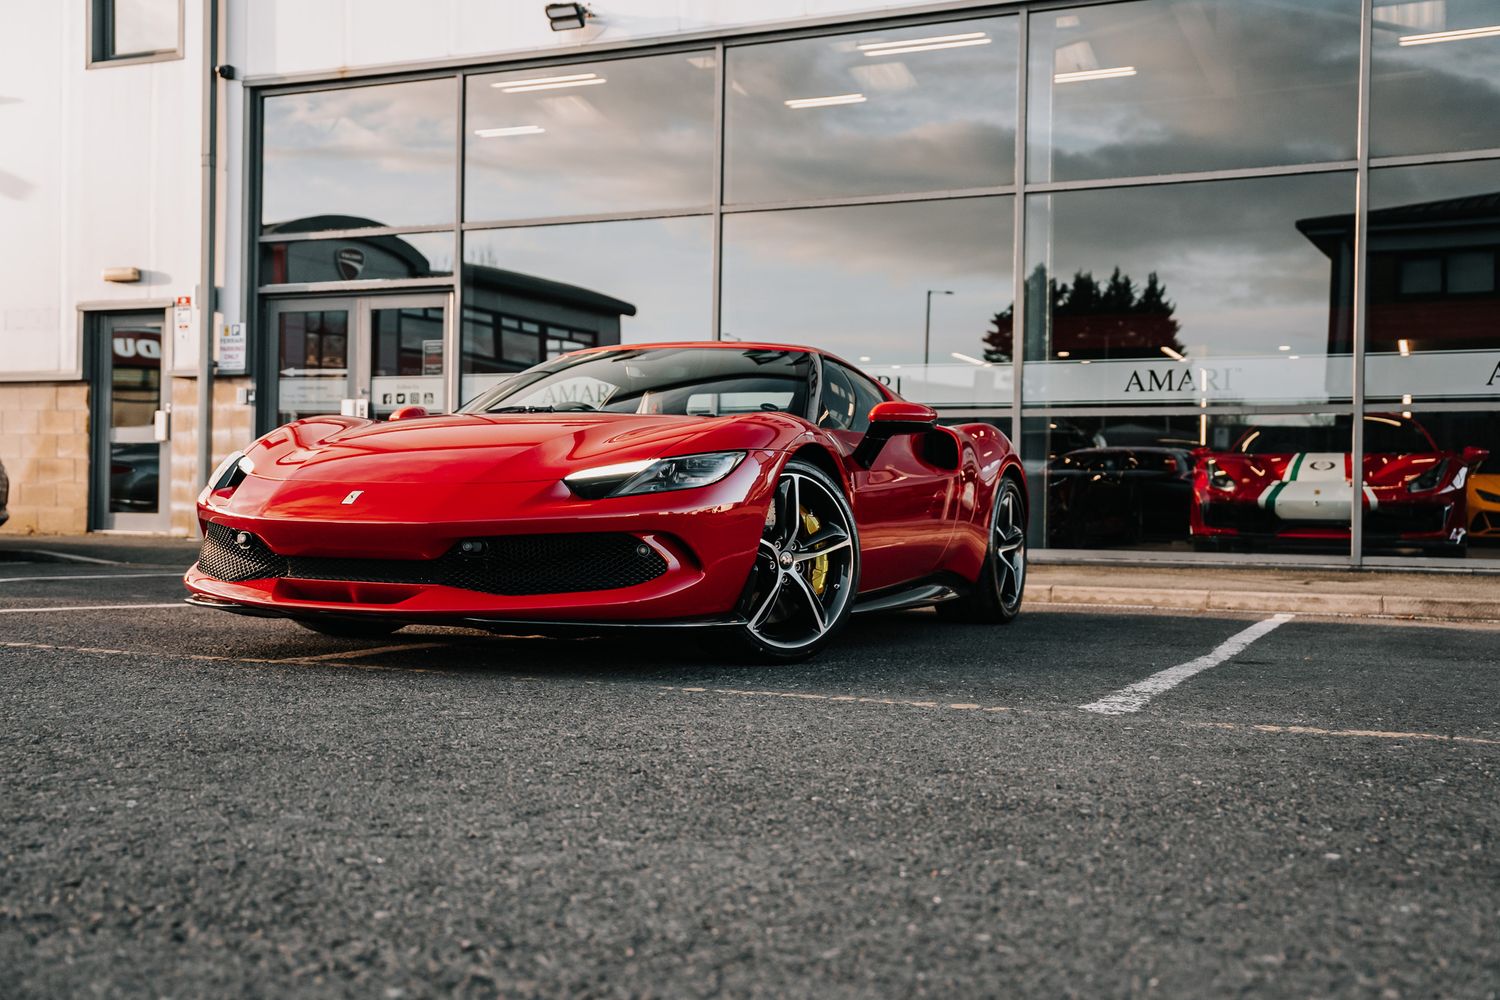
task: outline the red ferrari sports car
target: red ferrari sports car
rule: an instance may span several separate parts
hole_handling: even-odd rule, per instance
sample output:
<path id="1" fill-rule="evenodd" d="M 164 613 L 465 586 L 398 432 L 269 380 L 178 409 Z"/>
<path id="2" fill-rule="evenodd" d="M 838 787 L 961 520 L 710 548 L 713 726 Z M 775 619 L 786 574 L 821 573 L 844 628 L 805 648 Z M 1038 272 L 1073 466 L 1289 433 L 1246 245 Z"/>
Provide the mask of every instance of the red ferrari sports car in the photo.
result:
<path id="1" fill-rule="evenodd" d="M 1199 548 L 1217 547 L 1227 543 L 1275 542 L 1312 545 L 1349 542 L 1352 483 L 1349 418 L 1321 425 L 1267 423 L 1248 429 L 1228 452 L 1199 451 L 1194 476 L 1191 533 Z M 1416 547 L 1442 554 L 1462 554 L 1466 544 L 1466 481 L 1487 454 L 1484 450 L 1442 451 L 1419 422 L 1396 414 L 1366 414 L 1361 496 L 1365 539 L 1373 547 Z"/>
<path id="2" fill-rule="evenodd" d="M 321 633 L 380 636 L 412 622 L 460 625 L 502 632 L 596 632 L 612 627 L 699 627 L 720 630 L 756 659 L 789 660 L 811 655 L 831 638 L 854 611 L 933 605 L 947 618 L 1005 624 L 1020 610 L 1026 571 L 1026 492 L 1022 468 L 1006 437 L 989 424 L 938 427 L 933 409 L 904 400 L 841 360 L 809 348 L 736 342 L 608 347 L 570 354 L 522 372 L 449 416 L 399 411 L 384 423 L 343 416 L 310 417 L 278 428 L 222 463 L 198 499 L 203 548 L 184 580 L 196 604 L 252 615 L 290 617 Z"/>

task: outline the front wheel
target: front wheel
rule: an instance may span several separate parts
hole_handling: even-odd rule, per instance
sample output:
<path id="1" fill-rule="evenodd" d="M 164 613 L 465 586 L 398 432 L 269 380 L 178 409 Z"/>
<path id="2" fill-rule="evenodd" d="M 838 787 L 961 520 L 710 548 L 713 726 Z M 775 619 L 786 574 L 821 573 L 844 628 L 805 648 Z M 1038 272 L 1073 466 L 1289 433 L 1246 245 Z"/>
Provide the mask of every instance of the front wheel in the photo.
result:
<path id="1" fill-rule="evenodd" d="M 857 530 L 850 505 L 838 485 L 821 469 L 800 460 L 789 461 L 778 479 L 741 607 L 746 620 L 735 632 L 742 653 L 760 662 L 794 662 L 812 656 L 838 632 L 851 613 L 858 578 L 859 550 Z"/>
<path id="2" fill-rule="evenodd" d="M 1008 477 L 1002 479 L 992 509 L 987 553 L 978 579 L 969 593 L 960 598 L 936 605 L 939 616 L 952 621 L 991 624 L 1008 624 L 1018 615 L 1023 597 L 1026 573 L 1026 537 L 1025 508 L 1020 488 L 1016 481 Z"/>

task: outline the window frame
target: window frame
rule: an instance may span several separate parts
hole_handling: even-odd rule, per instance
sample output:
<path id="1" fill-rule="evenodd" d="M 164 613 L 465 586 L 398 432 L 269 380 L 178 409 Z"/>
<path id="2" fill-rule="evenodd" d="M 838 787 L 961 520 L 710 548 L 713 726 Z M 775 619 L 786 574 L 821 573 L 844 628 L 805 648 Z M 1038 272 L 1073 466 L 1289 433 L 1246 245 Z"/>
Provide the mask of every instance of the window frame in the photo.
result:
<path id="1" fill-rule="evenodd" d="M 110 54 L 114 20 L 114 0 L 88 0 L 86 11 L 86 25 L 85 36 L 86 48 L 85 69 L 91 69 L 180 60 L 185 57 L 184 0 L 177 0 L 177 36 L 174 48 L 118 55 Z"/>

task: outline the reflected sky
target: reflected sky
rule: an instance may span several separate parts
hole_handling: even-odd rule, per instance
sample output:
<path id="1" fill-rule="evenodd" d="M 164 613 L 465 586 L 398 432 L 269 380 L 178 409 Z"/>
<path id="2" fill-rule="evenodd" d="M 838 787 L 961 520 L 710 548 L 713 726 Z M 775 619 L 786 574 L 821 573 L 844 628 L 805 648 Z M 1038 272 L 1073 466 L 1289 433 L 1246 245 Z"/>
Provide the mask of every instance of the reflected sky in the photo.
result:
<path id="1" fill-rule="evenodd" d="M 920 363 L 928 289 L 956 294 L 932 296 L 932 362 L 954 363 L 951 351 L 981 358 L 993 315 L 1012 304 L 1012 198 L 1001 197 L 938 202 L 732 214 L 724 218 L 722 329 L 726 338 L 796 342 L 826 348 L 858 364 Z"/>
<path id="2" fill-rule="evenodd" d="M 706 340 L 711 338 L 711 264 L 712 220 L 706 216 L 669 219 L 613 222 L 466 232 L 464 263 L 500 268 L 584 288 L 635 305 L 636 314 L 620 317 L 623 343 L 665 340 Z"/>
<path id="3" fill-rule="evenodd" d="M 1013 182 L 1018 29 L 1014 17 L 934 23 L 917 27 L 823 37 L 732 48 L 727 55 L 725 200 L 735 203 L 996 186 Z"/>
<path id="4" fill-rule="evenodd" d="M 1500 34 L 1438 41 L 1444 32 L 1500 26 L 1500 3 L 1490 0 L 1403 0 L 1397 3 L 1375 0 L 1372 48 L 1371 111 L 1371 152 L 1377 156 L 1500 147 Z"/>
<path id="5" fill-rule="evenodd" d="M 1192 359 L 1277 353 L 1282 344 L 1301 356 L 1325 354 L 1329 337 L 1330 260 L 1297 229 L 1297 221 L 1354 210 L 1353 174 L 1312 175 L 1033 195 L 1028 205 L 1028 271 L 1044 263 L 1058 281 L 1070 281 L 1077 270 L 1090 271 L 1102 282 L 1117 266 L 1138 283 L 1155 271 L 1176 307 L 1174 316 L 1181 326 L 1178 339 Z M 1028 344 L 1028 356 L 1040 356 L 1040 344 Z"/>
<path id="6" fill-rule="evenodd" d="M 470 78 L 466 106 L 466 218 L 476 221 L 706 206 L 712 202 L 715 56 L 709 51 L 522 70 Z"/>
<path id="7" fill-rule="evenodd" d="M 264 153 L 262 219 L 267 226 L 303 217 L 338 214 L 361 217 L 383 226 L 443 224 L 453 222 L 455 195 L 456 80 L 440 79 L 269 97 L 264 103 Z"/>
<path id="8" fill-rule="evenodd" d="M 1028 101 L 1028 175 L 1032 181 L 1057 181 L 1247 167 L 1353 158 L 1355 145 L 1360 0 L 1301 0 L 1293 6 L 1280 0 L 1143 0 L 1139 2 L 1034 13 L 1030 21 Z"/>

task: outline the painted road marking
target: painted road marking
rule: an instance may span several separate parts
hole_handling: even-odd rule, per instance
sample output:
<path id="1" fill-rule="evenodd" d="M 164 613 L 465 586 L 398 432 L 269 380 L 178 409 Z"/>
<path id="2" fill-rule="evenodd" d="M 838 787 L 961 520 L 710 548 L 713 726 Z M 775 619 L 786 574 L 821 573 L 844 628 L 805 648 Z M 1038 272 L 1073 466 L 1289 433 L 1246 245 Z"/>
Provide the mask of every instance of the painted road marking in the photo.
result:
<path id="1" fill-rule="evenodd" d="M 278 662 L 309 662 L 351 659 L 367 655 L 375 655 L 389 652 L 424 649 L 448 645 L 442 642 L 413 642 L 404 644 L 396 644 L 306 656 L 294 656 Z"/>
<path id="2" fill-rule="evenodd" d="M 234 663 L 254 667 L 284 667 L 297 665 L 376 672 L 424 674 L 455 677 L 464 676 L 463 670 L 326 660 L 317 658 L 277 659 L 205 654 L 168 653 L 161 650 L 119 649 L 17 641 L 0 641 L 0 649 L 12 648 L 113 656 L 152 657 L 216 663 Z M 966 702 L 945 702 L 837 694 L 663 685 L 655 689 L 663 693 L 761 698 L 782 701 L 807 701 L 848 705 L 878 705 L 940 711 L 1004 713 L 1018 717 L 1055 717 L 1065 714 L 1054 710 L 1014 708 L 1009 706 L 982 706 Z M 1336 730 L 1317 727 L 1207 721 L 1178 721 L 1174 723 L 1183 728 L 1211 729 L 1250 734 L 1275 734 L 1398 741 L 1412 741 L 1500 747 L 1500 739 L 1434 733 L 1352 729 Z M 532 683 L 541 682 L 547 678 L 529 675 L 514 675 L 503 680 Z"/>
<path id="3" fill-rule="evenodd" d="M 181 608 L 194 607 L 181 601 L 169 603 L 148 603 L 52 607 L 22 608 L 8 608 L 0 609 L 0 614 L 24 614 L 103 610 Z"/>
<path id="4" fill-rule="evenodd" d="M 1241 652 L 1254 642 L 1293 618 L 1292 614 L 1279 614 L 1255 624 L 1234 635 L 1206 655 L 1161 671 L 1094 702 L 1080 706 L 1083 710 L 1106 715 L 1126 714 L 1140 711 L 1155 696 L 1169 690 L 1195 675 L 1219 664 Z"/>
<path id="5" fill-rule="evenodd" d="M 119 579 L 183 577 L 183 573 L 173 572 L 149 573 L 101 574 L 37 576 L 27 577 L 0 577 L 0 583 L 49 581 Z"/>

